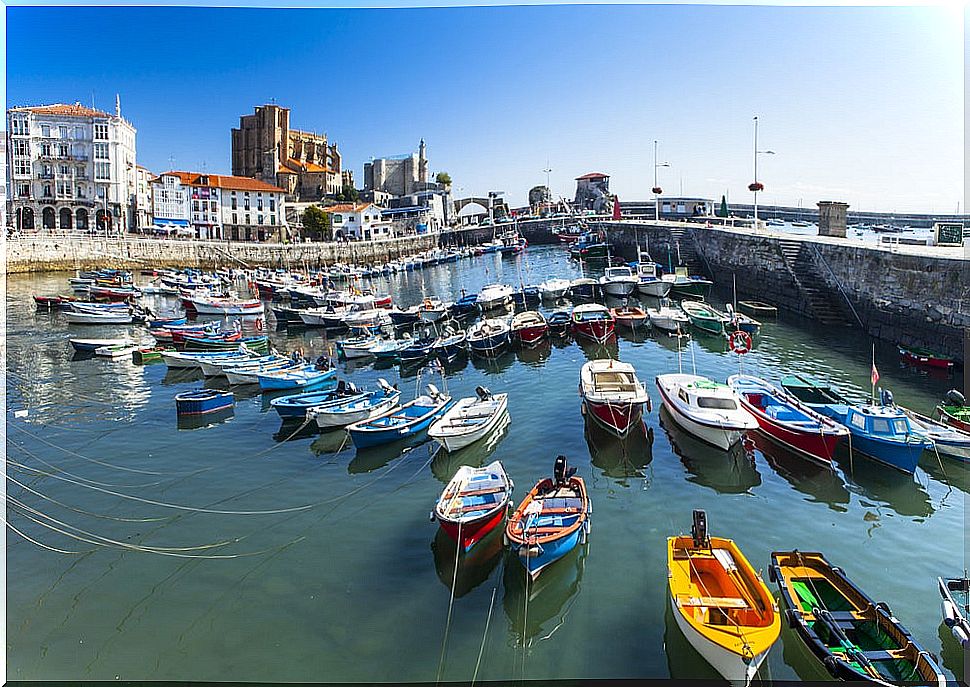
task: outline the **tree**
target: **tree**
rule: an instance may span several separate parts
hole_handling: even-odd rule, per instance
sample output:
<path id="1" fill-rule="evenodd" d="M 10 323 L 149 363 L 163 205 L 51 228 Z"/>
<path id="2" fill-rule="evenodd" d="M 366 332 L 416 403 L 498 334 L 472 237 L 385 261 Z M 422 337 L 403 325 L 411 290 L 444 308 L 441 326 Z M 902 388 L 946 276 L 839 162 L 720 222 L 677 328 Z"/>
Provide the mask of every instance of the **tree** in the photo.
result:
<path id="1" fill-rule="evenodd" d="M 310 205 L 303 213 L 302 219 L 305 236 L 317 240 L 331 240 L 331 219 L 329 214 L 319 207 L 315 205 Z"/>
<path id="2" fill-rule="evenodd" d="M 722 196 L 720 207 L 716 214 L 720 217 L 728 217 L 729 213 L 725 194 Z"/>
<path id="3" fill-rule="evenodd" d="M 357 202 L 359 199 L 359 193 L 356 188 L 349 184 L 345 184 L 335 196 L 336 200 L 340 202 Z"/>
<path id="4" fill-rule="evenodd" d="M 435 178 L 436 182 L 443 185 L 448 186 L 452 185 L 452 180 L 450 176 L 447 172 L 438 172 Z"/>

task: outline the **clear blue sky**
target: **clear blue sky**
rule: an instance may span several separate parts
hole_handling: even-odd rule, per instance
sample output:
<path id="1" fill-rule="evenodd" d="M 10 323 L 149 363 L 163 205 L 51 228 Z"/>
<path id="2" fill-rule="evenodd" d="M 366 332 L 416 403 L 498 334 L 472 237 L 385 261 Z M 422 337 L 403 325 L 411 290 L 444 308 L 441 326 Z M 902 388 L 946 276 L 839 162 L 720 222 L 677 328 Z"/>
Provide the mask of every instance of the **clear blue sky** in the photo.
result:
<path id="1" fill-rule="evenodd" d="M 365 160 L 415 150 L 421 136 L 427 140 L 432 171 L 447 170 L 464 196 L 501 188 L 514 204 L 523 203 L 530 187 L 544 182 L 548 159 L 554 193 L 572 197 L 575 177 L 590 171 L 608 172 L 621 199 L 648 199 L 653 182 L 653 140 L 660 139 L 661 181 L 664 191 L 751 202 L 753 115 L 760 116 L 759 147 L 777 152 L 759 158 L 759 179 L 767 186 L 760 202 L 812 206 L 820 199 L 838 199 L 864 210 L 953 212 L 963 200 L 963 13 L 943 8 L 562 5 L 393 9 L 276 9 L 136 7 L 14 7 L 7 14 L 7 105 L 81 101 L 110 111 L 119 92 L 124 115 L 137 127 L 138 162 L 157 172 L 175 168 L 230 172 L 230 129 L 255 106 L 271 100 L 291 108 L 291 125 L 327 133 L 339 146 L 360 187 Z"/>

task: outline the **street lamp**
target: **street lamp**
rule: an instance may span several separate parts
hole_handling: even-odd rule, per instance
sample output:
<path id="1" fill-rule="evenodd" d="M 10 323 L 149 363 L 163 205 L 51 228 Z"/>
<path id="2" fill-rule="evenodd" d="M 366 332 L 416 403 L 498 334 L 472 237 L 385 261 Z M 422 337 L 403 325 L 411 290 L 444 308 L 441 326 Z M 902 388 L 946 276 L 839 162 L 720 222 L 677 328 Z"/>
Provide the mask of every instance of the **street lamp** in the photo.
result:
<path id="1" fill-rule="evenodd" d="M 748 186 L 749 190 L 753 192 L 754 196 L 754 228 L 758 229 L 758 211 L 757 196 L 758 192 L 764 190 L 764 185 L 758 182 L 757 169 L 758 154 L 776 154 L 771 150 L 759 151 L 757 142 L 758 138 L 758 116 L 754 116 L 754 182 Z"/>
<path id="2" fill-rule="evenodd" d="M 668 162 L 657 162 L 658 141 L 654 140 L 654 184 L 652 191 L 655 197 L 655 221 L 659 221 L 659 196 L 661 195 L 662 191 L 658 184 L 658 167 L 671 167 Z"/>

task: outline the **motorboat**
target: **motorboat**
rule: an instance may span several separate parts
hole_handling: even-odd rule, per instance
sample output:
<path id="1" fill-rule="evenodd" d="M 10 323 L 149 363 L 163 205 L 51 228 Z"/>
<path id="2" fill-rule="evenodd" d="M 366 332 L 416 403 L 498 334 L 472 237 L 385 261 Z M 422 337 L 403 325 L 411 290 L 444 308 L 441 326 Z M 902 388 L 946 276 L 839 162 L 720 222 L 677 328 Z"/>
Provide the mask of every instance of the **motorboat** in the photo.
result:
<path id="1" fill-rule="evenodd" d="M 740 441 L 745 432 L 758 429 L 759 425 L 757 419 L 743 407 L 737 393 L 728 386 L 698 375 L 678 373 L 658 375 L 655 380 L 663 402 L 674 421 L 686 431 L 702 441 L 723 450 L 728 450 Z"/>
<path id="2" fill-rule="evenodd" d="M 544 300 L 557 300 L 564 297 L 571 284 L 570 280 L 561 278 L 551 278 L 541 282 L 538 286 L 540 297 Z"/>
<path id="3" fill-rule="evenodd" d="M 638 287 L 638 279 L 633 273 L 632 268 L 625 266 L 616 266 L 612 267 L 606 267 L 604 275 L 599 279 L 600 291 L 606 295 L 621 298 L 629 297 Z"/>
<path id="4" fill-rule="evenodd" d="M 614 434 L 622 438 L 642 420 L 644 406 L 649 411 L 652 405 L 650 397 L 646 389 L 637 377 L 633 365 L 608 358 L 590 361 L 581 367 L 579 389 L 582 397 L 584 414 L 592 419 Z"/>
<path id="5" fill-rule="evenodd" d="M 459 450 L 485 437 L 495 429 L 507 414 L 508 393 L 492 394 L 487 388 L 480 386 L 476 388 L 476 396 L 460 399 L 443 415 L 428 428 L 428 436 L 436 441 L 448 452 Z"/>
<path id="6" fill-rule="evenodd" d="M 549 327 L 547 320 L 539 311 L 528 310 L 513 315 L 510 325 L 512 338 L 526 346 L 532 346 L 537 344 L 548 335 Z"/>
<path id="7" fill-rule="evenodd" d="M 603 344 L 615 335 L 615 318 L 605 306 L 593 303 L 577 305 L 573 309 L 571 315 L 571 327 L 574 335 L 583 337 L 599 344 Z"/>
<path id="8" fill-rule="evenodd" d="M 461 551 L 467 552 L 500 524 L 505 516 L 514 486 L 500 461 L 495 461 L 481 468 L 464 465 L 460 467 L 441 493 L 432 512 L 432 516 L 449 537 L 457 543 Z"/>
<path id="9" fill-rule="evenodd" d="M 490 284 L 482 287 L 477 296 L 477 303 L 485 310 L 497 309 L 509 305 L 512 301 L 512 296 L 513 290 L 510 286 L 502 284 Z"/>
<path id="10" fill-rule="evenodd" d="M 687 315 L 678 307 L 673 305 L 668 301 L 662 301 L 659 308 L 647 308 L 647 313 L 652 326 L 664 331 L 671 332 L 685 331 L 690 321 Z"/>

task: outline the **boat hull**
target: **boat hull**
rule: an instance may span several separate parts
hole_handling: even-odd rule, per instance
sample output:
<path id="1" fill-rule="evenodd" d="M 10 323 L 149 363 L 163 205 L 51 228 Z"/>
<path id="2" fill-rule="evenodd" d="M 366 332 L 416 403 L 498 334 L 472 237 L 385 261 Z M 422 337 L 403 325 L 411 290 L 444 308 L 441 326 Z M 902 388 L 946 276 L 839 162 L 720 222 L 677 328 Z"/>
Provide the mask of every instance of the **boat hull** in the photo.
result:
<path id="1" fill-rule="evenodd" d="M 627 297 L 632 294 L 638 285 L 636 281 L 609 281 L 601 284 L 601 289 L 606 295 L 619 298 Z"/>
<path id="2" fill-rule="evenodd" d="M 668 296 L 672 287 L 672 283 L 658 279 L 646 282 L 640 281 L 637 287 L 638 292 L 643 295 L 656 298 L 664 298 Z"/>
<path id="3" fill-rule="evenodd" d="M 615 336 L 615 323 L 611 320 L 604 319 L 602 320 L 593 320 L 571 324 L 574 335 L 585 338 L 599 344 L 605 343 Z"/>
<path id="4" fill-rule="evenodd" d="M 528 346 L 538 344 L 547 334 L 549 329 L 548 324 L 544 324 L 520 328 L 514 331 L 513 334 L 514 338 L 524 345 Z"/>
<path id="5" fill-rule="evenodd" d="M 459 523 L 437 517 L 440 526 L 452 540 L 467 553 L 475 544 L 483 539 L 499 525 L 503 522 L 508 504 L 504 503 L 499 507 L 482 518 L 472 521 Z"/>
<path id="6" fill-rule="evenodd" d="M 330 412 L 316 413 L 315 419 L 318 426 L 322 429 L 334 429 L 365 421 L 383 414 L 398 404 L 401 394 L 397 393 L 382 399 L 374 404 L 347 412 L 334 413 Z"/>
<path id="7" fill-rule="evenodd" d="M 585 537 L 586 522 L 580 528 L 566 535 L 549 542 L 542 542 L 541 546 L 515 542 L 510 541 L 510 547 L 532 580 L 536 579 L 543 570 L 565 556 L 579 544 L 581 538 Z"/>
<path id="8" fill-rule="evenodd" d="M 697 422 L 684 414 L 678 407 L 666 394 L 662 386 L 658 386 L 663 402 L 671 417 L 680 427 L 698 439 L 719 449 L 727 451 L 741 440 L 744 432 L 734 429 L 721 429 Z"/>

